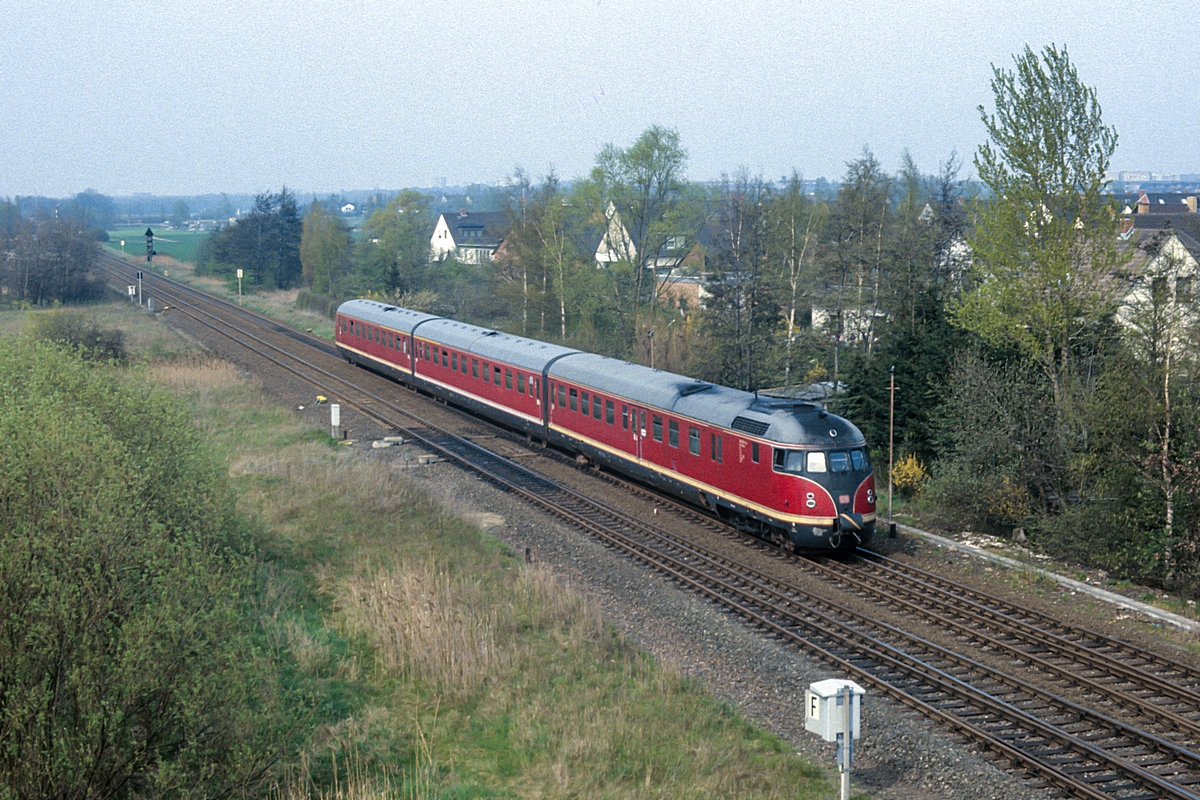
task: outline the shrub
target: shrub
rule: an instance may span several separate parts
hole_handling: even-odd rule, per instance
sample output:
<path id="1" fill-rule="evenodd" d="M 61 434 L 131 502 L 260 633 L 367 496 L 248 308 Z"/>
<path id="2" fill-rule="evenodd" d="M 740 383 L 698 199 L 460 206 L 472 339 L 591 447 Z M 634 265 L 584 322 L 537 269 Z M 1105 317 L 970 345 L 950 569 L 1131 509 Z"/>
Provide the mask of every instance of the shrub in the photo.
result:
<path id="1" fill-rule="evenodd" d="M 113 366 L 92 363 L 44 344 L 12 339 L 0 342 L 0 504 L 5 522 L 0 528 L 0 753 L 0 798 L 218 795 L 250 788 L 272 764 L 287 723 L 278 706 L 278 677 L 250 614 L 255 578 L 253 549 L 237 518 L 221 466 L 204 451 L 183 410 L 163 394 L 125 377 Z"/>
<path id="2" fill-rule="evenodd" d="M 126 357 L 123 332 L 116 329 L 101 329 L 95 321 L 78 312 L 59 310 L 33 315 L 30 319 L 30 330 L 35 338 L 62 344 L 78 349 L 84 358 L 121 361 Z"/>
<path id="3" fill-rule="evenodd" d="M 910 453 L 894 465 L 892 472 L 892 479 L 894 487 L 905 497 L 912 497 L 920 493 L 929 478 L 928 472 L 915 454 Z"/>

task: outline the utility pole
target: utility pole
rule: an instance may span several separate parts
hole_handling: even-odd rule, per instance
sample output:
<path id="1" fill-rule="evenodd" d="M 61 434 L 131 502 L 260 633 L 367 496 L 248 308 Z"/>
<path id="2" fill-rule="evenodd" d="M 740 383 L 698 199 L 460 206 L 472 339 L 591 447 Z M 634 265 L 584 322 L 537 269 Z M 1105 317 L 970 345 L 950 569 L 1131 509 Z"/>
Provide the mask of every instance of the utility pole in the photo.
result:
<path id="1" fill-rule="evenodd" d="M 894 408 L 895 386 L 895 365 L 890 366 L 889 391 L 889 459 L 888 482 L 888 517 L 891 528 L 894 532 L 893 511 L 893 470 L 894 448 Z"/>
<path id="2" fill-rule="evenodd" d="M 654 337 L 655 332 L 653 328 L 648 332 L 648 336 L 650 345 L 651 365 L 652 370 L 655 366 L 655 360 Z"/>

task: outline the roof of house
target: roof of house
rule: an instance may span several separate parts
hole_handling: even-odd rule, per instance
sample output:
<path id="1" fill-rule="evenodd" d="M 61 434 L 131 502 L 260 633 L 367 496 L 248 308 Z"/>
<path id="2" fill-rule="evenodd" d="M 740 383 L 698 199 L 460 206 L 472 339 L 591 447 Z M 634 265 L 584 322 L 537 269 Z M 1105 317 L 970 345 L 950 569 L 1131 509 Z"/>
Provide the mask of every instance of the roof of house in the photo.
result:
<path id="1" fill-rule="evenodd" d="M 444 218 L 458 247 L 485 247 L 493 250 L 502 242 L 509 229 L 509 218 L 504 212 L 473 212 L 461 211 L 457 213 L 442 213 L 439 217 Z"/>

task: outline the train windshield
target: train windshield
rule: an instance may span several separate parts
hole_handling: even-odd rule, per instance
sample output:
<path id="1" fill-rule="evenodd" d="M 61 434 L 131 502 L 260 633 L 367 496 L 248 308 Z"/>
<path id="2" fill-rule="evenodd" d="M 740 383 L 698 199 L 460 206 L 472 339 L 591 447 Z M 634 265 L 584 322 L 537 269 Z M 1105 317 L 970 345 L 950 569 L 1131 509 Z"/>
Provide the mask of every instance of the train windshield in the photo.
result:
<path id="1" fill-rule="evenodd" d="M 860 472 L 870 468 L 870 463 L 864 450 L 823 452 L 817 451 L 785 450 L 780 449 L 775 451 L 775 467 L 777 471 L 795 474 L 812 474 Z"/>

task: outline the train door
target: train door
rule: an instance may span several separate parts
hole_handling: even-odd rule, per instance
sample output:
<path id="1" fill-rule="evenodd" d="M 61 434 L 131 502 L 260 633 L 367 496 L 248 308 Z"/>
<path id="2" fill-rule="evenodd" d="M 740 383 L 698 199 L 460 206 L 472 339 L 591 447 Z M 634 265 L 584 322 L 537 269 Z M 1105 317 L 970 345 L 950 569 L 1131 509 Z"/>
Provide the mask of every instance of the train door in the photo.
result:
<path id="1" fill-rule="evenodd" d="M 631 407 L 631 411 L 633 434 L 636 456 L 639 462 L 643 457 L 643 441 L 647 435 L 646 420 L 646 410 L 635 407 Z"/>

